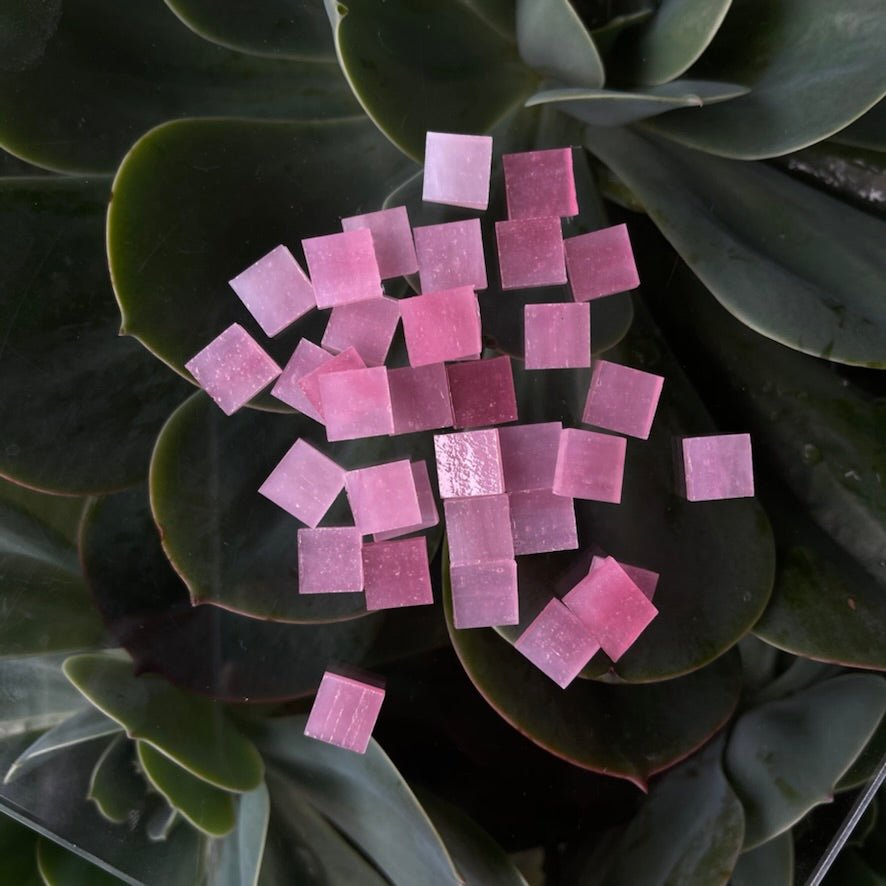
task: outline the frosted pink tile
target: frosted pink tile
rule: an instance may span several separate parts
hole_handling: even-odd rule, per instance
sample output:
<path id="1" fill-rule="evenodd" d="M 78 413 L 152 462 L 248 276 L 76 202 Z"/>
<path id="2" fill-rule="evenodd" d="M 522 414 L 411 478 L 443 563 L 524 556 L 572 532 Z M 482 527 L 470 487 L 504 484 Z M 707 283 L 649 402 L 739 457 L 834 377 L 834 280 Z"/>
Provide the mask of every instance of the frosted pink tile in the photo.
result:
<path id="1" fill-rule="evenodd" d="M 468 286 L 476 290 L 484 290 L 487 286 L 486 266 L 479 218 L 453 222 L 413 228 L 422 292 L 426 293 Z"/>
<path id="2" fill-rule="evenodd" d="M 376 610 L 429 604 L 433 602 L 426 543 L 423 537 L 370 543 L 363 546 L 363 568 L 367 610 Z"/>
<path id="3" fill-rule="evenodd" d="M 320 383 L 320 379 L 324 375 L 365 368 L 365 364 L 355 349 L 350 347 L 338 354 L 330 357 L 314 369 L 301 376 L 297 381 L 297 385 L 320 418 L 318 420 L 324 423 Z"/>
<path id="4" fill-rule="evenodd" d="M 682 442 L 686 498 L 691 501 L 698 501 L 750 497 L 754 495 L 754 482 L 750 434 L 745 433 L 684 438 Z"/>
<path id="5" fill-rule="evenodd" d="M 510 219 L 549 217 L 568 217 L 577 215 L 578 209 L 574 179 L 572 151 L 570 147 L 502 155 L 508 213 Z"/>
<path id="6" fill-rule="evenodd" d="M 498 432 L 492 429 L 434 436 L 439 492 L 441 498 L 461 498 L 474 496 L 497 495 L 504 492 L 504 481 Z"/>
<path id="7" fill-rule="evenodd" d="M 480 312 L 476 294 L 470 286 L 462 286 L 454 289 L 444 290 L 401 300 L 400 305 L 404 333 L 410 365 L 414 367 L 464 358 L 479 354 L 482 349 Z"/>
<path id="8" fill-rule="evenodd" d="M 380 366 L 368 368 L 329 373 L 319 377 L 321 410 L 324 417 L 329 441 L 350 440 L 393 433 L 393 416 L 386 367 Z"/>
<path id="9" fill-rule="evenodd" d="M 554 597 L 514 643 L 515 648 L 562 688 L 566 688 L 596 653 L 600 648 L 583 624 L 562 602 Z"/>
<path id="10" fill-rule="evenodd" d="M 363 590 L 362 541 L 359 531 L 354 527 L 325 527 L 312 529 L 299 529 L 297 537 L 298 555 L 299 593 L 304 594 L 359 592 Z"/>
<path id="11" fill-rule="evenodd" d="M 198 383 L 227 415 L 231 415 L 245 404 L 280 374 L 280 368 L 239 324 L 234 323 L 185 364 L 185 368 L 191 373 Z"/>
<path id="12" fill-rule="evenodd" d="M 401 206 L 341 219 L 343 231 L 350 231 L 362 228 L 368 228 L 371 234 L 380 275 L 383 280 L 416 272 L 418 268 L 411 228 L 406 208 Z"/>
<path id="13" fill-rule="evenodd" d="M 314 289 L 317 307 L 323 308 L 382 297 L 381 280 L 370 230 L 365 228 L 301 240 Z"/>
<path id="14" fill-rule="evenodd" d="M 590 307 L 588 303 L 573 302 L 549 304 L 527 304 L 524 308 L 524 343 L 525 367 L 529 370 L 590 367 L 591 362 Z"/>
<path id="15" fill-rule="evenodd" d="M 286 246 L 280 245 L 231 280 L 229 284 L 268 336 L 274 336 L 316 306 L 312 284 Z"/>
<path id="16" fill-rule="evenodd" d="M 356 524 L 362 535 L 384 532 L 421 523 L 421 512 L 412 470 L 408 459 L 347 472 L 345 483 L 348 499 Z"/>
<path id="17" fill-rule="evenodd" d="M 658 612 L 656 608 L 612 557 L 608 557 L 563 597 L 563 602 L 581 621 L 611 659 L 616 662 L 636 640 Z"/>
<path id="18" fill-rule="evenodd" d="M 626 448 L 626 440 L 622 437 L 570 428 L 564 428 L 561 434 L 553 487 L 553 492 L 562 496 L 616 503 L 620 502 L 622 489 Z"/>
<path id="19" fill-rule="evenodd" d="M 495 226 L 498 251 L 501 285 L 504 290 L 566 284 L 567 278 L 560 218 L 532 218 L 497 222 Z"/>
<path id="20" fill-rule="evenodd" d="M 444 363 L 435 363 L 422 366 L 389 369 L 388 378 L 393 410 L 394 434 L 400 434 L 450 427 L 454 424 L 447 371 Z"/>
<path id="21" fill-rule="evenodd" d="M 456 565 L 514 559 L 514 552 L 507 494 L 459 499 L 445 499 L 444 504 L 450 563 Z"/>
<path id="22" fill-rule="evenodd" d="M 420 523 L 393 530 L 373 534 L 373 541 L 383 541 L 426 529 L 436 525 L 440 521 L 426 462 L 422 460 L 410 462 L 416 489 L 421 517 Z"/>
<path id="23" fill-rule="evenodd" d="M 554 494 L 549 490 L 536 490 L 509 494 L 511 526 L 515 555 L 521 555 L 578 549 L 578 542 L 573 498 Z"/>
<path id="24" fill-rule="evenodd" d="M 259 492 L 310 527 L 316 527 L 328 510 L 344 485 L 345 471 L 333 461 L 303 440 L 298 439 L 260 487 Z"/>
<path id="25" fill-rule="evenodd" d="M 492 149 L 492 137 L 484 136 L 432 132 L 428 131 L 426 138 L 423 189 L 423 201 L 464 207 L 484 211 L 488 205 L 490 184 Z"/>
<path id="26" fill-rule="evenodd" d="M 652 601 L 655 593 L 660 576 L 657 572 L 641 567 L 617 561 L 626 574 L 637 586 L 648 600 Z M 593 571 L 605 562 L 606 557 L 595 556 L 592 560 L 589 572 Z"/>
<path id="27" fill-rule="evenodd" d="M 358 753 L 365 753 L 385 696 L 385 690 L 381 687 L 327 671 L 323 677 L 305 728 L 305 735 Z"/>
<path id="28" fill-rule="evenodd" d="M 495 562 L 477 563 L 450 567 L 454 627 L 459 629 L 519 624 L 519 608 L 516 563 L 513 559 Z"/>
<path id="29" fill-rule="evenodd" d="M 582 419 L 584 423 L 643 439 L 648 439 L 664 380 L 661 376 L 603 360 L 598 360 L 595 364 Z"/>
<path id="30" fill-rule="evenodd" d="M 384 364 L 400 317 L 399 301 L 384 297 L 340 306 L 333 309 L 321 342 L 322 346 L 333 353 L 338 353 L 350 347 L 354 348 L 367 366 L 380 366 Z"/>
<path id="31" fill-rule="evenodd" d="M 576 301 L 585 301 L 635 288 L 640 284 L 626 225 L 622 224 L 564 240 L 569 283 Z"/>
<path id="32" fill-rule="evenodd" d="M 307 339 L 301 338 L 277 381 L 271 389 L 271 395 L 321 423 L 323 419 L 321 414 L 308 398 L 299 383 L 302 378 L 331 359 L 333 355 Z"/>
<path id="33" fill-rule="evenodd" d="M 535 490 L 551 490 L 553 483 L 562 424 L 558 421 L 532 424 L 507 426 L 499 429 L 500 442 L 506 491 L 510 493 Z"/>
<path id="34" fill-rule="evenodd" d="M 452 364 L 447 367 L 455 428 L 467 428 L 506 423 L 518 419 L 517 406 L 511 362 L 507 355 L 496 358 Z"/>

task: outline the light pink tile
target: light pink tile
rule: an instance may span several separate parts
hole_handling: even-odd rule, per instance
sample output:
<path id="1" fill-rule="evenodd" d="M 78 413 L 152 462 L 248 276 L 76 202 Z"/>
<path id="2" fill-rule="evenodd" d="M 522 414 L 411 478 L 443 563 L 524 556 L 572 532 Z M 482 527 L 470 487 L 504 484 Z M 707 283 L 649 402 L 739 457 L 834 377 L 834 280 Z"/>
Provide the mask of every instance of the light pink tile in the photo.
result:
<path id="1" fill-rule="evenodd" d="M 514 560 L 501 561 L 452 566 L 450 570 L 454 626 L 458 629 L 519 624 L 519 607 L 516 565 Z"/>
<path id="2" fill-rule="evenodd" d="M 413 230 L 422 292 L 427 293 L 467 286 L 480 291 L 487 287 L 486 266 L 479 218 L 418 227 Z"/>
<path id="3" fill-rule="evenodd" d="M 551 490 L 536 490 L 509 494 L 511 525 L 515 554 L 521 555 L 578 549 L 578 542 L 573 498 L 554 494 Z"/>
<path id="4" fill-rule="evenodd" d="M 445 499 L 444 504 L 450 564 L 455 566 L 474 563 L 514 559 L 514 552 L 507 495 Z"/>
<path id="5" fill-rule="evenodd" d="M 330 357 L 314 369 L 304 374 L 297 380 L 297 384 L 308 401 L 320 417 L 320 421 L 325 423 L 323 416 L 322 401 L 320 389 L 320 379 L 323 375 L 365 368 L 365 364 L 355 349 L 350 347 L 338 354 Z"/>
<path id="6" fill-rule="evenodd" d="M 590 367 L 591 362 L 590 308 L 589 303 L 526 304 L 524 308 L 524 349 L 526 370 Z"/>
<path id="7" fill-rule="evenodd" d="M 421 512 L 411 465 L 407 459 L 347 472 L 345 485 L 349 503 L 357 526 L 362 535 L 385 532 L 421 523 Z"/>
<path id="8" fill-rule="evenodd" d="M 653 601 L 655 593 L 660 576 L 658 572 L 641 567 L 617 561 L 626 574 L 637 586 L 648 600 Z M 594 556 L 592 560 L 589 572 L 593 571 L 605 562 L 606 557 Z"/>
<path id="9" fill-rule="evenodd" d="M 682 442 L 686 497 L 690 501 L 700 501 L 750 497 L 754 496 L 754 481 L 750 435 L 745 433 L 683 438 Z"/>
<path id="10" fill-rule="evenodd" d="M 561 433 L 553 490 L 555 494 L 576 498 L 616 503 L 620 502 L 622 489 L 626 448 L 626 440 L 622 437 L 565 427 Z"/>
<path id="11" fill-rule="evenodd" d="M 393 434 L 393 419 L 386 367 L 379 366 L 368 368 L 329 373 L 319 377 L 321 406 L 326 425 L 328 441 L 336 441 Z"/>
<path id="12" fill-rule="evenodd" d="M 537 490 L 552 490 L 562 425 L 560 421 L 524 425 L 511 425 L 499 429 L 500 442 L 506 491 L 510 493 Z"/>
<path id="13" fill-rule="evenodd" d="M 595 364 L 582 419 L 584 423 L 643 439 L 648 439 L 664 380 L 661 376 L 603 360 L 598 360 Z"/>
<path id="14" fill-rule="evenodd" d="M 452 364 L 447 367 L 453 412 L 453 422 L 455 428 L 472 428 L 515 421 L 518 416 L 512 368 L 508 355 L 495 358 Z"/>
<path id="15" fill-rule="evenodd" d="M 448 376 L 444 363 L 433 363 L 423 366 L 389 369 L 388 378 L 393 410 L 394 434 L 400 434 L 451 427 L 453 423 L 453 418 Z"/>
<path id="16" fill-rule="evenodd" d="M 640 284 L 626 225 L 622 224 L 566 239 L 565 243 L 566 261 L 570 285 L 575 301 L 586 301 L 635 288 Z"/>
<path id="17" fill-rule="evenodd" d="M 547 217 L 551 216 L 568 217 L 577 215 L 578 209 L 574 179 L 572 148 L 562 148 L 502 155 L 508 213 L 510 219 Z"/>
<path id="18" fill-rule="evenodd" d="M 318 307 L 326 308 L 382 296 L 381 280 L 373 246 L 372 235 L 368 227 L 301 240 L 303 247 Z"/>
<path id="19" fill-rule="evenodd" d="M 367 227 L 371 233 L 380 275 L 384 279 L 415 273 L 418 269 L 411 228 L 406 208 L 401 206 L 341 219 L 344 232 Z"/>
<path id="20" fill-rule="evenodd" d="M 325 527 L 312 529 L 299 529 L 297 537 L 298 553 L 299 594 L 358 592 L 363 591 L 363 578 L 361 548 L 362 540 L 358 530 L 354 527 Z"/>
<path id="21" fill-rule="evenodd" d="M 404 333 L 410 365 L 414 367 L 471 357 L 480 353 L 482 349 L 480 312 L 476 294 L 470 286 L 463 286 L 458 288 L 430 293 L 401 300 L 400 305 Z"/>
<path id="22" fill-rule="evenodd" d="M 310 401 L 298 382 L 306 375 L 332 359 L 333 355 L 307 339 L 302 338 L 298 343 L 284 370 L 271 390 L 273 396 L 319 422 L 323 423 L 322 415 Z"/>
<path id="23" fill-rule="evenodd" d="M 380 366 L 384 364 L 400 317 L 399 301 L 385 297 L 339 306 L 333 309 L 321 342 L 322 346 L 334 354 L 351 347 L 355 349 L 367 366 Z"/>
<path id="24" fill-rule="evenodd" d="M 428 131 L 426 138 L 423 189 L 423 201 L 464 207 L 479 210 L 486 210 L 489 198 L 492 150 L 492 137 L 485 136 L 432 132 Z"/>
<path id="25" fill-rule="evenodd" d="M 497 495 L 504 492 L 504 481 L 498 432 L 492 429 L 434 436 L 439 492 L 441 498 L 461 498 L 474 496 Z"/>
<path id="26" fill-rule="evenodd" d="M 410 462 L 416 489 L 422 522 L 401 528 L 373 534 L 373 541 L 384 541 L 426 529 L 436 525 L 440 521 L 426 462 L 422 460 Z"/>
<path id="27" fill-rule="evenodd" d="M 366 608 L 370 611 L 393 608 L 431 604 L 433 600 L 427 553 L 427 545 L 423 537 L 370 543 L 363 546 L 363 564 L 366 599 Z"/>
<path id="28" fill-rule="evenodd" d="M 560 218 L 532 218 L 496 222 L 495 227 L 502 289 L 506 290 L 565 284 L 567 280 L 564 249 Z"/>
<path id="29" fill-rule="evenodd" d="M 305 728 L 305 735 L 358 753 L 365 753 L 385 695 L 385 689 L 328 671 L 324 674 Z"/>

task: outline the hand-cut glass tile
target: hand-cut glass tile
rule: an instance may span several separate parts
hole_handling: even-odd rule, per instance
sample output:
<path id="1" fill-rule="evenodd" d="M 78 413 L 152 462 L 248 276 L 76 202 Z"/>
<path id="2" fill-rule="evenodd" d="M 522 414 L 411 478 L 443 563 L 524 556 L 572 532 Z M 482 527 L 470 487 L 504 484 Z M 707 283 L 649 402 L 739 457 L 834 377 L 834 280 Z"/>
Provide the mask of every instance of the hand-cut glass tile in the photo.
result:
<path id="1" fill-rule="evenodd" d="M 231 280 L 229 284 L 268 336 L 274 336 L 316 306 L 312 284 L 286 246 L 280 245 Z"/>
<path id="2" fill-rule="evenodd" d="M 524 308 L 524 341 L 525 367 L 529 370 L 590 367 L 591 363 L 590 308 L 589 303 L 526 304 Z"/>
<path id="3" fill-rule="evenodd" d="M 577 215 L 578 209 L 574 179 L 572 151 L 570 147 L 502 155 L 509 219 L 552 217 L 568 217 Z"/>
<path id="4" fill-rule="evenodd" d="M 536 490 L 509 494 L 511 525 L 515 555 L 521 555 L 578 549 L 578 542 L 573 499 L 555 494 L 549 490 Z"/>
<path id="5" fill-rule="evenodd" d="M 314 289 L 317 307 L 326 308 L 382 296 L 381 279 L 373 245 L 372 235 L 368 227 L 301 240 Z"/>
<path id="6" fill-rule="evenodd" d="M 745 433 L 684 438 L 682 442 L 686 498 L 690 501 L 699 501 L 749 497 L 754 496 L 754 482 L 750 434 Z"/>
<path id="7" fill-rule="evenodd" d="M 598 360 L 595 364 L 582 419 L 584 423 L 643 439 L 648 439 L 664 380 L 661 376 L 603 360 Z"/>
<path id="8" fill-rule="evenodd" d="M 362 535 L 384 532 L 421 523 L 421 512 L 411 465 L 407 459 L 347 472 L 345 483 L 348 499 L 356 524 Z"/>
<path id="9" fill-rule="evenodd" d="M 447 367 L 455 428 L 466 428 L 505 423 L 516 420 L 518 416 L 512 368 L 508 355 L 496 358 L 452 364 Z"/>
<path id="10" fill-rule="evenodd" d="M 454 626 L 459 629 L 519 624 L 519 611 L 516 560 L 498 561 L 452 566 L 450 572 Z"/>
<path id="11" fill-rule="evenodd" d="M 464 207 L 479 210 L 487 210 L 489 197 L 492 151 L 492 137 L 485 136 L 432 132 L 426 134 L 426 142 L 423 187 L 423 201 Z"/>
<path id="12" fill-rule="evenodd" d="M 655 593 L 660 576 L 658 572 L 641 567 L 617 561 L 627 575 L 637 586 L 648 600 L 652 601 Z M 593 571 L 605 562 L 606 557 L 595 556 L 592 560 L 589 572 Z"/>
<path id="13" fill-rule="evenodd" d="M 406 208 L 401 206 L 341 219 L 344 232 L 367 227 L 371 233 L 381 279 L 387 279 L 417 272 L 418 268 L 411 228 Z"/>
<path id="14" fill-rule="evenodd" d="M 581 621 L 559 600 L 554 597 L 514 643 L 515 648 L 562 688 L 566 688 L 596 653 L 600 648 Z"/>
<path id="15" fill-rule="evenodd" d="M 359 531 L 354 527 L 324 527 L 312 529 L 300 529 L 297 536 L 298 552 L 299 593 L 304 594 L 359 592 L 363 590 L 362 541 Z"/>
<path id="16" fill-rule="evenodd" d="M 436 525 L 439 521 L 439 517 L 426 462 L 423 460 L 410 462 L 416 488 L 421 516 L 421 523 L 383 532 L 373 534 L 373 541 L 383 541 L 426 529 Z"/>
<path id="17" fill-rule="evenodd" d="M 496 429 L 439 435 L 435 435 L 434 440 L 440 498 L 461 498 L 474 496 L 497 495 L 505 492 L 499 438 Z"/>
<path id="18" fill-rule="evenodd" d="M 535 490 L 552 490 L 562 425 L 560 421 L 532 424 L 507 426 L 499 429 L 500 442 L 506 491 L 510 493 Z"/>
<path id="19" fill-rule="evenodd" d="M 622 489 L 626 448 L 626 440 L 622 437 L 570 428 L 564 428 L 561 434 L 554 480 L 553 492 L 560 496 L 616 503 L 620 502 Z"/>
<path id="20" fill-rule="evenodd" d="M 656 608 L 612 557 L 608 557 L 563 597 L 563 602 L 583 623 L 591 635 L 597 640 L 604 651 L 613 661 L 617 661 L 634 642 L 658 612 Z"/>
<path id="21" fill-rule="evenodd" d="M 273 396 L 319 422 L 323 424 L 323 419 L 318 409 L 311 403 L 299 383 L 303 377 L 332 359 L 333 355 L 307 339 L 302 338 L 297 345 L 285 368 L 271 390 Z"/>
<path id="22" fill-rule="evenodd" d="M 385 696 L 385 688 L 327 671 L 323 677 L 305 728 L 305 735 L 358 753 L 365 753 Z"/>
<path id="23" fill-rule="evenodd" d="M 450 564 L 456 565 L 514 559 L 514 552 L 507 495 L 445 499 L 444 504 Z"/>
<path id="24" fill-rule="evenodd" d="M 368 368 L 329 373 L 319 377 L 321 404 L 329 441 L 346 440 L 393 434 L 393 419 L 386 367 L 379 366 Z"/>
<path id="25" fill-rule="evenodd" d="M 640 284 L 626 225 L 622 224 L 564 240 L 566 261 L 570 285 L 575 301 L 586 301 L 635 288 Z"/>
<path id="26" fill-rule="evenodd" d="M 495 226 L 498 251 L 501 285 L 504 290 L 565 284 L 567 280 L 563 242 L 560 218 L 543 218 L 521 219 L 497 222 Z"/>
<path id="27" fill-rule="evenodd" d="M 227 415 L 231 415 L 269 384 L 281 371 L 277 365 L 242 327 L 235 322 L 186 363 L 185 367 L 194 377 L 198 383 Z"/>
<path id="28" fill-rule="evenodd" d="M 400 317 L 399 301 L 385 297 L 339 306 L 333 309 L 321 342 L 322 346 L 334 354 L 351 347 L 355 349 L 367 366 L 380 366 L 384 364 Z"/>
<path id="29" fill-rule="evenodd" d="M 404 333 L 410 365 L 414 367 L 464 358 L 479 354 L 482 349 L 480 312 L 476 294 L 470 286 L 463 286 L 458 288 L 430 293 L 401 300 L 400 305 Z"/>
<path id="30" fill-rule="evenodd" d="M 442 362 L 420 366 L 389 369 L 388 378 L 393 411 L 394 433 L 399 434 L 450 427 L 453 423 L 452 407 L 446 366 Z"/>
<path id="31" fill-rule="evenodd" d="M 345 479 L 345 471 L 333 461 L 303 440 L 298 439 L 260 487 L 259 492 L 279 506 L 312 528 L 317 526 L 343 487 Z"/>
<path id="32" fill-rule="evenodd" d="M 468 220 L 418 227 L 413 230 L 419 267 L 419 273 L 422 292 L 427 293 L 467 286 L 480 291 L 487 287 L 486 266 L 479 218 Z"/>
<path id="33" fill-rule="evenodd" d="M 363 564 L 366 607 L 369 611 L 429 604 L 433 601 L 427 553 L 427 544 L 423 536 L 406 539 L 370 543 L 363 546 Z"/>
<path id="34" fill-rule="evenodd" d="M 365 368 L 363 360 L 354 348 L 349 347 L 335 356 L 331 356 L 317 367 L 299 378 L 297 383 L 308 401 L 314 408 L 320 417 L 318 420 L 325 423 L 320 386 L 320 378 L 325 375 Z"/>

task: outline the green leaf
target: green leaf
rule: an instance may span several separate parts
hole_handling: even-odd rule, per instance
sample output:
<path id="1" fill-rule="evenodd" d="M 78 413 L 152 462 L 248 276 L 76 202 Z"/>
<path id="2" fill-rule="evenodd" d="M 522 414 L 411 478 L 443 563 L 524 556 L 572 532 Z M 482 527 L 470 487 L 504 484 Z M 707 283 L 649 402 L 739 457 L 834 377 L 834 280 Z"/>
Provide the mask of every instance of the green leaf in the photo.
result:
<path id="1" fill-rule="evenodd" d="M 395 145 L 415 159 L 423 157 L 426 131 L 477 133 L 486 131 L 520 104 L 535 86 L 537 76 L 520 61 L 512 36 L 500 31 L 495 20 L 485 12 L 484 2 L 457 0 L 445 4 L 434 0 L 353 0 L 348 4 L 324 0 L 333 30 L 339 64 L 366 113 Z"/>
<path id="2" fill-rule="evenodd" d="M 145 831 L 149 839 L 155 842 L 163 842 L 167 840 L 175 825 L 180 819 L 178 812 L 169 805 L 166 801 L 162 799 L 148 814 L 145 821 Z"/>
<path id="3" fill-rule="evenodd" d="M 39 64 L 25 71 L 0 72 L 0 146 L 31 163 L 68 173 L 112 172 L 131 143 L 152 126 L 177 117 L 239 115 L 256 117 L 304 119 L 335 117 L 354 113 L 358 109 L 335 63 L 308 63 L 245 56 L 206 42 L 183 26 L 166 6 L 158 2 L 122 6 L 114 0 L 70 0 Z"/>
<path id="4" fill-rule="evenodd" d="M 882 48 L 886 39 L 886 18 L 879 0 L 855 0 L 823 5 L 817 0 L 784 0 L 775 5 L 768 0 L 736 0 L 705 55 L 692 72 L 693 76 L 747 84 L 752 91 L 733 102 L 695 112 L 676 113 L 651 124 L 658 132 L 692 147 L 723 156 L 750 159 L 772 157 L 813 144 L 845 127 L 881 99 L 886 89 L 886 71 L 882 63 Z"/>
<path id="5" fill-rule="evenodd" d="M 803 690 L 790 697 L 771 702 L 748 712 L 739 719 L 731 734 L 725 758 L 727 774 L 745 809 L 746 817 L 745 847 L 752 848 L 784 832 L 815 806 L 830 799 L 837 781 L 848 768 L 870 738 L 886 708 L 886 681 L 880 676 L 852 674 L 833 678 Z"/>
<path id="6" fill-rule="evenodd" d="M 62 0 L 7 0 L 0 11 L 0 71 L 11 72 L 26 70 L 38 66 L 56 30 L 62 13 Z"/>
<path id="7" fill-rule="evenodd" d="M 14 659 L 0 659 L 0 739 L 36 730 L 44 730 L 59 724 L 84 708 L 83 700 L 65 678 L 61 668 L 66 654 L 46 654 Z"/>
<path id="8" fill-rule="evenodd" d="M 731 886 L 794 886 L 794 851 L 792 834 L 788 831 L 755 848 L 742 853 L 732 873 Z"/>
<path id="9" fill-rule="evenodd" d="M 834 135 L 832 140 L 844 144 L 881 152 L 886 150 L 886 101 L 882 100 L 854 122 Z"/>
<path id="10" fill-rule="evenodd" d="M 5 880 L 16 886 L 42 886 L 36 863 L 37 833 L 0 811 L 0 856 L 3 860 L 3 872 Z"/>
<path id="11" fill-rule="evenodd" d="M 875 776 L 886 754 L 886 719 L 883 719 L 870 740 L 837 784 L 837 791 L 843 791 L 863 787 Z"/>
<path id="12" fill-rule="evenodd" d="M 94 802 L 100 813 L 109 821 L 118 824 L 133 820 L 137 817 L 141 808 L 145 803 L 147 784 L 137 769 L 134 744 L 126 735 L 120 735 L 108 744 L 96 762 L 91 773 L 87 798 Z"/>
<path id="13" fill-rule="evenodd" d="M 239 733 L 220 706 L 206 699 L 180 691 L 154 675 L 133 676 L 129 661 L 107 655 L 87 654 L 68 658 L 64 665 L 65 675 L 90 702 L 124 727 L 131 738 L 143 740 L 198 777 L 225 790 L 250 791 L 259 785 L 263 770 L 261 759 L 251 742 Z"/>
<path id="14" fill-rule="evenodd" d="M 63 847 L 54 841 L 41 837 L 38 841 L 36 863 L 45 886 L 116 886 L 122 882 L 118 877 L 86 860 L 82 856 Z"/>
<path id="15" fill-rule="evenodd" d="M 132 341 L 117 336 L 120 321 L 109 280 L 105 251 L 105 219 L 111 184 L 108 179 L 61 179 L 49 176 L 0 180 L 0 225 L 5 233 L 0 245 L 0 341 L 0 374 L 5 380 L 5 394 L 0 400 L 0 472 L 26 485 L 67 494 L 87 494 L 128 486 L 144 478 L 153 441 L 166 415 L 186 394 L 187 388 Z"/>
<path id="16" fill-rule="evenodd" d="M 270 814 L 270 804 L 267 786 L 263 782 L 259 787 L 240 796 L 238 804 L 236 828 L 229 836 L 221 840 L 213 840 L 209 845 L 207 866 L 210 886 L 253 886 L 257 883 L 262 863 Z"/>
<path id="17" fill-rule="evenodd" d="M 77 545 L 80 523 L 86 499 L 81 497 L 66 496 L 44 493 L 12 482 L 0 477 L 0 501 L 11 504 L 16 508 L 26 512 L 45 527 L 55 532 L 71 545 Z"/>
<path id="18" fill-rule="evenodd" d="M 585 133 L 586 145 L 639 195 L 653 221 L 696 274 L 729 311 L 753 329 L 792 348 L 840 362 L 886 367 L 886 302 L 878 295 L 886 267 L 880 221 L 766 166 L 712 158 L 658 140 L 623 131 L 588 128 Z"/>

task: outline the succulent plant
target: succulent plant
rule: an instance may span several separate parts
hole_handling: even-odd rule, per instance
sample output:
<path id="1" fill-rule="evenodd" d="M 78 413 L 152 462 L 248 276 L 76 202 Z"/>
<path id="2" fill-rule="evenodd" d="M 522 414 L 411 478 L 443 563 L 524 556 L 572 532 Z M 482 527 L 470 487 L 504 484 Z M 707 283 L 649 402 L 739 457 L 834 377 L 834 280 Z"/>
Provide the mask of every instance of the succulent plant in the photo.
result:
<path id="1" fill-rule="evenodd" d="M 229 0 L 11 0 L 0 13 L 0 476 L 0 771 L 0 841 L 15 883 L 277 884 L 300 883 L 791 884 L 811 869 L 857 789 L 871 779 L 883 754 L 886 652 L 886 320 L 883 198 L 886 163 L 882 5 L 874 0 L 621 0 L 272 0 L 258 5 Z M 622 504 L 577 502 L 581 551 L 520 558 L 522 628 L 597 546 L 661 571 L 659 618 L 615 666 L 600 654 L 562 691 L 512 649 L 521 628 L 454 629 L 442 527 L 429 532 L 437 605 L 371 614 L 351 598 L 297 595 L 293 521 L 255 491 L 296 437 L 320 443 L 346 468 L 433 452 L 430 434 L 327 444 L 316 424 L 264 395 L 228 419 L 192 384 L 183 364 L 232 321 L 257 330 L 226 282 L 271 247 L 335 230 L 342 216 L 405 203 L 414 224 L 462 218 L 463 210 L 421 204 L 421 156 L 426 130 L 493 134 L 496 153 L 573 145 L 581 214 L 565 223 L 572 235 L 626 220 L 640 267 L 641 288 L 592 303 L 593 351 L 667 377 L 650 443 L 630 450 Z M 515 356 L 520 420 L 578 423 L 588 372 L 527 373 L 519 368 L 522 305 L 564 297 L 559 290 L 499 291 L 494 268 L 481 303 L 486 348 Z M 390 692 L 365 758 L 304 738 L 304 715 L 327 663 L 339 660 L 384 674 Z M 674 495 L 670 438 L 720 429 L 753 435 L 758 498 L 691 504 Z M 886 875 L 883 820 L 874 801 L 828 882 L 874 883 Z M 267 345 L 279 362 L 320 329 L 315 313 Z M 498 175 L 483 228 L 505 213 Z"/>

